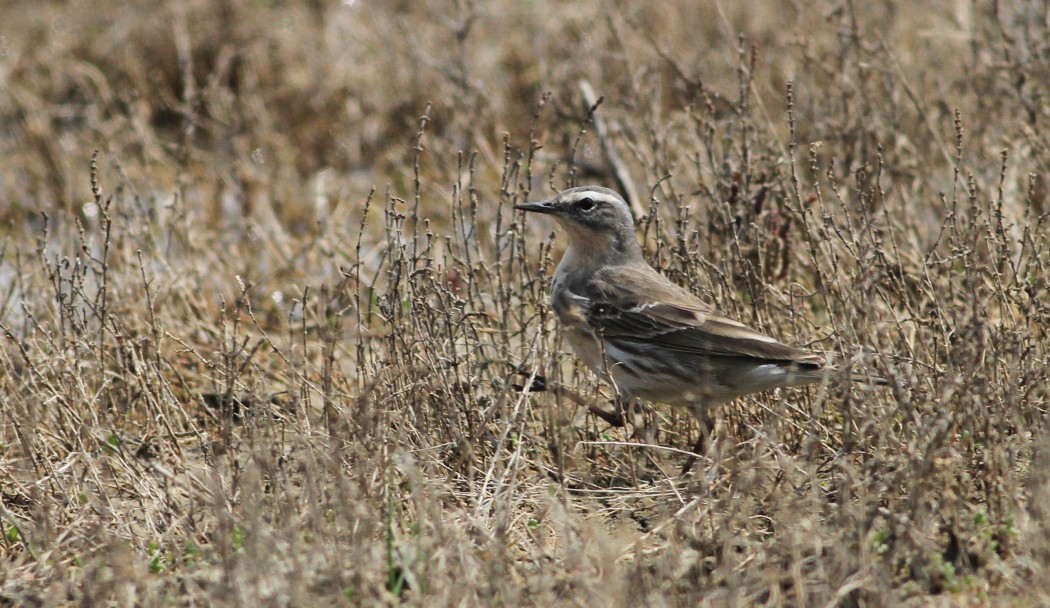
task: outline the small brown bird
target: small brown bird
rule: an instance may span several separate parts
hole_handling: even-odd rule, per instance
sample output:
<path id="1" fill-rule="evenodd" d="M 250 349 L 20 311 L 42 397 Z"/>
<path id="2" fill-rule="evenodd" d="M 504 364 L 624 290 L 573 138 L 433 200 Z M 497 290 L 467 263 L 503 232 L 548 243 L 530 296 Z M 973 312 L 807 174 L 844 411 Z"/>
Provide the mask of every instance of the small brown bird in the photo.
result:
<path id="1" fill-rule="evenodd" d="M 830 372 L 821 356 L 787 345 L 720 314 L 691 293 L 667 279 L 646 262 L 636 236 L 630 208 L 620 195 L 606 188 L 589 186 L 567 189 L 549 200 L 515 205 L 518 210 L 551 215 L 569 236 L 569 244 L 554 274 L 551 301 L 570 345 L 583 362 L 624 396 L 686 408 L 706 427 L 710 409 L 736 397 L 776 388 L 821 382 Z M 704 431 L 693 452 L 702 449 Z"/>

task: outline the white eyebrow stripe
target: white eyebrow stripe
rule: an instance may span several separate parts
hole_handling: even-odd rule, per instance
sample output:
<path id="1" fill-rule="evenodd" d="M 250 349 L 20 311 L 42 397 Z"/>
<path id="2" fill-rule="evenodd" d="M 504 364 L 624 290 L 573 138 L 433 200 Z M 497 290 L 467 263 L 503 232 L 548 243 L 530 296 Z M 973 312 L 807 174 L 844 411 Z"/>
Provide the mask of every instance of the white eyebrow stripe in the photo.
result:
<path id="1" fill-rule="evenodd" d="M 590 199 L 607 203 L 615 203 L 619 200 L 618 197 L 595 191 L 584 191 L 571 194 L 567 199 L 567 203 L 574 203 L 584 199 Z"/>

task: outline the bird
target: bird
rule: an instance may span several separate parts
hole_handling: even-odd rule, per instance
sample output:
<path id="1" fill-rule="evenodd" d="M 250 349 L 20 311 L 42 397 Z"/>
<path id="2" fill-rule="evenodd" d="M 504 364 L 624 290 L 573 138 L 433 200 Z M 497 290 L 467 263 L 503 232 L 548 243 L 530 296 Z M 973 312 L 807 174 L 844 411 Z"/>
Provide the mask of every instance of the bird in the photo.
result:
<path id="1" fill-rule="evenodd" d="M 568 237 L 568 245 L 553 275 L 550 300 L 566 340 L 581 362 L 625 399 L 640 399 L 686 409 L 701 423 L 701 434 L 682 472 L 687 474 L 710 431 L 712 411 L 734 398 L 782 387 L 800 386 L 824 381 L 833 370 L 821 355 L 783 343 L 721 313 L 653 268 L 646 260 L 636 236 L 634 220 L 628 204 L 616 191 L 596 185 L 566 189 L 548 200 L 515 204 L 516 210 L 551 216 Z M 613 423 L 615 416 L 602 416 Z"/>

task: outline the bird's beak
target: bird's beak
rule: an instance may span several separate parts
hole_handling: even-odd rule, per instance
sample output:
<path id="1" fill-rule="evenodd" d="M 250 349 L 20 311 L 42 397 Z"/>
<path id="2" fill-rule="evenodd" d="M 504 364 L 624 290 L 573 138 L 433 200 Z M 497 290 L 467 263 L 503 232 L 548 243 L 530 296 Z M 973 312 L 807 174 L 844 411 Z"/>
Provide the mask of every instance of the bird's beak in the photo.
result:
<path id="1" fill-rule="evenodd" d="M 552 201 L 548 200 L 547 201 L 529 202 L 515 205 L 514 208 L 518 210 L 547 214 L 555 213 L 557 210 L 554 206 Z"/>

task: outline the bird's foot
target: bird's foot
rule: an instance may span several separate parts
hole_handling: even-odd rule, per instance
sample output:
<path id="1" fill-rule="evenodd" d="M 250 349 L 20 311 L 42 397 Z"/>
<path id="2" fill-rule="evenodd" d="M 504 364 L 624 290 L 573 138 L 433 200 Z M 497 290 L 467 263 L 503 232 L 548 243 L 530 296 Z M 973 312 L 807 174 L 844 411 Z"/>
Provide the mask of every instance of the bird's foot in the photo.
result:
<path id="1" fill-rule="evenodd" d="M 512 382 L 511 387 L 519 392 L 543 392 L 548 391 L 550 387 L 545 376 L 543 374 L 531 372 L 523 367 L 519 367 L 512 370 L 512 375 L 521 378 L 522 382 Z M 523 383 L 529 382 L 528 387 Z"/>

